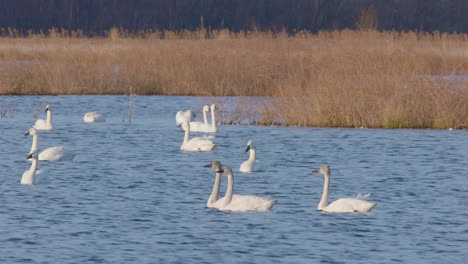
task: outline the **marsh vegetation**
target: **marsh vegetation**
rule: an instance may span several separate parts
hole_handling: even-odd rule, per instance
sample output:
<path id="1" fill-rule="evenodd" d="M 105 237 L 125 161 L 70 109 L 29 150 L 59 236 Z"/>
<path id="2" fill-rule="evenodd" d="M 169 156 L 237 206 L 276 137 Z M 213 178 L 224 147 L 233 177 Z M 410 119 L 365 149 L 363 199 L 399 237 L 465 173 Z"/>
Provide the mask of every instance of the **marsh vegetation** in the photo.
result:
<path id="1" fill-rule="evenodd" d="M 303 31 L 295 34 L 251 31 L 236 33 L 225 30 L 207 30 L 172 32 L 147 32 L 131 33 L 112 28 L 105 37 L 84 38 L 80 32 L 51 30 L 45 34 L 21 35 L 11 29 L 9 36 L 0 38 L 0 95 L 15 95 L 128 94 L 129 87 L 133 87 L 133 94 L 146 95 L 238 96 L 251 96 L 239 102 L 232 123 L 239 119 L 247 119 L 250 123 L 306 126 L 396 128 L 463 128 L 468 126 L 468 35 L 463 34 L 361 31 L 326 31 L 313 34 Z"/>

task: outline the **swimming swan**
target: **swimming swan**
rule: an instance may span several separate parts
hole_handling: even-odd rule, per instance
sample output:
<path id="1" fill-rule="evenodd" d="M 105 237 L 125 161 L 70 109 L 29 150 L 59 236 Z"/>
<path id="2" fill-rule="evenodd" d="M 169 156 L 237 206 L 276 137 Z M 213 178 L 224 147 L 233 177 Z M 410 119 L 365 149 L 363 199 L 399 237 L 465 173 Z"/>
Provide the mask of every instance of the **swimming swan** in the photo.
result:
<path id="1" fill-rule="evenodd" d="M 37 170 L 38 162 L 38 157 L 37 152 L 33 152 L 26 158 L 28 159 L 32 159 L 32 163 L 30 169 L 24 172 L 21 178 L 21 179 L 20 183 L 26 185 L 36 185 L 42 183 L 46 183 L 48 182 L 48 178 L 42 172 L 42 171 Z"/>
<path id="2" fill-rule="evenodd" d="M 357 213 L 370 212 L 377 203 L 373 203 L 357 198 L 342 198 L 335 201 L 329 204 L 328 201 L 329 184 L 330 176 L 330 168 L 327 166 L 323 166 L 318 170 L 313 171 L 313 173 L 319 173 L 323 175 L 325 180 L 324 184 L 323 193 L 317 209 L 321 211 L 342 213 L 345 212 L 355 212 Z"/>
<path id="3" fill-rule="evenodd" d="M 87 112 L 84 116 L 83 118 L 84 122 L 88 123 L 97 122 L 105 122 L 105 120 L 104 116 L 96 112 Z"/>
<path id="4" fill-rule="evenodd" d="M 192 110 L 188 110 L 184 111 L 178 111 L 176 114 L 176 124 L 177 126 L 181 126 L 184 121 L 191 121 L 191 119 L 195 117 L 195 112 L 194 114 Z"/>
<path id="5" fill-rule="evenodd" d="M 41 160 L 46 161 L 73 160 L 76 154 L 72 151 L 62 146 L 56 146 L 54 147 L 50 147 L 44 150 L 38 155 L 38 159 Z M 36 129 L 35 128 L 31 128 L 25 135 L 26 136 L 31 135 L 29 136 L 33 136 L 33 138 L 32 145 L 29 154 L 36 153 L 38 150 L 38 133 Z"/>
<path id="6" fill-rule="evenodd" d="M 248 160 L 244 161 L 241 165 L 239 170 L 242 172 L 249 173 L 253 172 L 254 170 L 255 161 L 256 155 L 256 149 L 253 145 L 253 143 L 250 139 L 247 144 L 247 147 L 245 152 L 250 151 L 250 155 Z"/>
<path id="7" fill-rule="evenodd" d="M 214 208 L 219 209 L 224 206 L 224 201 L 226 197 L 218 198 L 221 178 L 221 174 L 223 173 L 222 164 L 218 161 L 213 161 L 213 162 L 209 164 L 204 166 L 204 167 L 211 168 L 215 169 L 216 173 L 215 180 L 213 187 L 212 192 L 207 202 L 207 207 L 210 208 Z M 233 195 L 232 199 L 236 199 L 242 196 L 238 195 Z"/>
<path id="8" fill-rule="evenodd" d="M 212 104 L 209 108 L 208 105 L 205 105 L 203 110 L 204 110 L 203 114 L 206 115 L 205 109 L 206 107 L 206 110 L 211 112 L 211 124 L 207 123 L 209 122 L 204 123 L 198 122 L 190 122 L 190 126 L 191 132 L 199 132 L 212 133 L 216 133 L 217 131 L 216 120 L 215 111 L 217 108 L 215 104 Z"/>
<path id="9" fill-rule="evenodd" d="M 45 109 L 47 116 L 46 120 L 40 119 L 36 120 L 35 124 L 33 127 L 38 130 L 51 130 L 53 129 L 52 120 L 52 112 L 50 106 L 51 105 L 47 105 Z"/>
<path id="10" fill-rule="evenodd" d="M 184 140 L 180 148 L 183 151 L 210 151 L 216 147 L 217 145 L 213 143 L 210 139 L 214 137 L 210 136 L 206 137 L 200 137 L 189 139 L 190 137 L 190 126 L 189 121 L 185 120 L 182 124 L 182 128 L 183 127 L 185 131 Z"/>
<path id="11" fill-rule="evenodd" d="M 226 166 L 223 170 L 223 172 L 228 178 L 228 184 L 226 193 L 224 197 L 220 202 L 220 210 L 227 211 L 269 211 L 277 201 L 276 200 L 272 200 L 266 197 L 262 197 L 241 195 L 233 195 L 234 183 L 234 176 L 231 168 Z"/>

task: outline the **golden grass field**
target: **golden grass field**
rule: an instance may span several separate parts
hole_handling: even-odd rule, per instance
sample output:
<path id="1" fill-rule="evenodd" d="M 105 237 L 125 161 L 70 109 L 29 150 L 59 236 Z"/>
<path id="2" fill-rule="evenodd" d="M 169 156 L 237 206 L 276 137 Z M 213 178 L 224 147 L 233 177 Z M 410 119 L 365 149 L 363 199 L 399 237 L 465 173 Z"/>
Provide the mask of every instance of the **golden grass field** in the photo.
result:
<path id="1" fill-rule="evenodd" d="M 403 128 L 468 128 L 468 34 L 359 31 L 334 31 L 315 34 L 299 32 L 292 36 L 285 33 L 257 32 L 235 33 L 227 31 L 167 32 L 143 32 L 133 35 L 113 28 L 106 37 L 82 37 L 80 32 L 72 32 L 52 30 L 47 34 L 32 34 L 20 37 L 13 29 L 8 36 L 0 37 L 0 95 L 128 94 L 130 86 L 136 95 L 260 96 L 264 99 L 252 97 L 239 100 L 236 116 L 256 116 L 252 123 L 309 126 L 334 127 Z"/>

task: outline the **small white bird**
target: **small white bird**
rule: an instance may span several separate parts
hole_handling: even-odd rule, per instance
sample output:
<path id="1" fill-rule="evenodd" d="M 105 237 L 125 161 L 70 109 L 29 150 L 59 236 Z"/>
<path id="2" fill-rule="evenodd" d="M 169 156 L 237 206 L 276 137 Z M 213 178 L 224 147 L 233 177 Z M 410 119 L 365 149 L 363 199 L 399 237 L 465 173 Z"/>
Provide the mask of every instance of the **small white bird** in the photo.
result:
<path id="1" fill-rule="evenodd" d="M 333 203 L 328 203 L 329 184 L 330 176 L 330 168 L 327 166 L 323 166 L 319 169 L 312 172 L 315 173 L 319 173 L 323 175 L 325 180 L 324 185 L 322 196 L 317 209 L 320 211 L 331 212 L 335 212 L 339 213 L 350 212 L 360 213 L 369 212 L 377 205 L 377 203 L 373 203 L 363 200 L 356 198 L 342 198 L 332 202 Z"/>
<path id="2" fill-rule="evenodd" d="M 250 139 L 247 144 L 246 152 L 250 151 L 249 159 L 243 162 L 240 167 L 240 172 L 250 173 L 254 171 L 255 170 L 256 156 L 256 149 L 253 145 L 253 143 Z"/>
<path id="3" fill-rule="evenodd" d="M 105 117 L 103 115 L 96 112 L 87 112 L 84 116 L 83 118 L 84 122 L 88 123 L 97 122 L 105 122 Z"/>
<path id="4" fill-rule="evenodd" d="M 35 124 L 33 127 L 38 130 L 51 130 L 53 129 L 52 118 L 52 111 L 49 104 L 47 105 L 46 106 L 45 111 L 47 115 L 47 116 L 46 120 L 40 119 L 36 120 Z"/>

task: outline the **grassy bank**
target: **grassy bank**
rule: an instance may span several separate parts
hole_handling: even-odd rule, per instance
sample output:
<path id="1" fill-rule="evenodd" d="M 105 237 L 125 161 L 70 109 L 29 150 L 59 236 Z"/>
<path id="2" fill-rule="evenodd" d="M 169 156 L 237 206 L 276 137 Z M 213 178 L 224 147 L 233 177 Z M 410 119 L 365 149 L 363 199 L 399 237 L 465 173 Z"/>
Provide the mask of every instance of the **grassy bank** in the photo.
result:
<path id="1" fill-rule="evenodd" d="M 468 75 L 468 35 L 456 34 L 341 31 L 313 34 L 302 32 L 290 37 L 284 33 L 275 34 L 268 32 L 231 33 L 226 31 L 204 32 L 151 32 L 129 37 L 124 33 L 112 30 L 106 38 L 81 38 L 79 32 L 53 32 L 49 35 L 32 35 L 18 38 L 12 30 L 11 37 L 0 37 L 0 94 L 127 94 L 131 85 L 134 93 L 144 95 L 271 96 L 271 100 L 257 105 L 250 100 L 240 102 L 238 116 L 255 116 L 254 123 L 311 126 L 397 128 L 459 128 L 468 126 L 468 82 L 460 80 Z"/>

